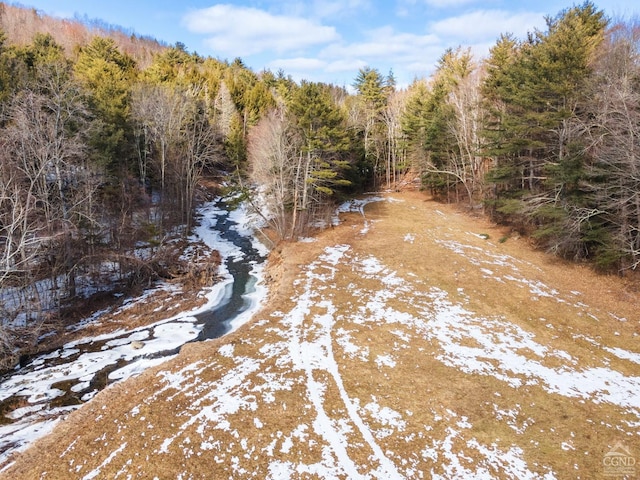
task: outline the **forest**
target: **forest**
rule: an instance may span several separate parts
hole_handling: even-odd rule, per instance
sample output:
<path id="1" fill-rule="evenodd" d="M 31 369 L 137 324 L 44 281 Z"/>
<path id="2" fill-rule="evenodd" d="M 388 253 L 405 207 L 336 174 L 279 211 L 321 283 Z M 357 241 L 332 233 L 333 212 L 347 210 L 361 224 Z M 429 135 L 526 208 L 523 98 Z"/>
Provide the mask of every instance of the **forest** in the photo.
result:
<path id="1" fill-rule="evenodd" d="M 231 61 L 189 53 L 183 44 L 169 45 L 96 22 L 54 19 L 34 10 L 0 3 L 0 319 L 0 356 L 6 361 L 34 344 L 47 326 L 63 320 L 66 309 L 97 293 L 145 286 L 158 279 L 175 276 L 181 249 L 190 232 L 198 202 L 205 198 L 202 179 L 216 177 L 220 186 L 237 188 L 267 222 L 272 240 L 294 240 L 327 219 L 338 201 L 365 191 L 396 189 L 417 183 L 440 201 L 456 202 L 528 237 L 541 248 L 568 260 L 587 261 L 603 272 L 623 274 L 634 272 L 640 264 L 640 22 L 609 18 L 593 3 L 587 2 L 548 16 L 546 28 L 519 39 L 505 32 L 484 59 L 475 58 L 464 45 L 444 51 L 431 77 L 417 79 L 406 88 L 398 88 L 391 72 L 384 74 L 372 67 L 360 68 L 351 89 L 307 81 L 296 82 L 283 71 L 252 72 L 239 57 Z"/>

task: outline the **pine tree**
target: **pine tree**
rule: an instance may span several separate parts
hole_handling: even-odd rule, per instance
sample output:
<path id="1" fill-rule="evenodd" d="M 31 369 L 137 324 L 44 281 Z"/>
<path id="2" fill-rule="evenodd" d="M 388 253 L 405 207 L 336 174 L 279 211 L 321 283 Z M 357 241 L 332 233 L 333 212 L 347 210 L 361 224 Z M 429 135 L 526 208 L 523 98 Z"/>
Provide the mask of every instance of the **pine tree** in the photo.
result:
<path id="1" fill-rule="evenodd" d="M 95 37 L 91 43 L 80 50 L 75 67 L 75 74 L 88 93 L 90 106 L 102 126 L 93 132 L 92 143 L 98 156 L 98 161 L 114 173 L 127 166 L 127 160 L 130 155 L 130 148 L 133 142 L 129 137 L 131 130 L 129 123 L 130 95 L 132 82 L 135 76 L 135 64 L 133 60 L 119 51 L 113 40 L 101 37 Z"/>
<path id="2" fill-rule="evenodd" d="M 385 84 L 385 80 L 378 70 L 368 67 L 360 68 L 352 86 L 356 89 L 357 95 L 358 121 L 357 125 L 361 132 L 363 140 L 365 160 L 371 167 L 374 173 L 374 181 L 378 180 L 384 170 L 383 163 L 386 149 L 386 133 L 382 119 L 382 113 L 387 101 L 389 90 Z"/>
<path id="3" fill-rule="evenodd" d="M 345 158 L 349 148 L 349 139 L 345 127 L 345 118 L 342 112 L 332 101 L 329 90 L 325 85 L 303 81 L 298 89 L 293 92 L 288 108 L 289 119 L 299 140 L 299 154 L 297 159 L 292 227 L 294 232 L 298 225 L 298 212 L 305 212 L 308 221 L 312 219 L 317 209 L 322 207 L 327 196 L 332 196 L 338 188 L 349 185 L 349 181 L 341 177 L 342 171 L 349 167 L 349 163 Z"/>
<path id="4" fill-rule="evenodd" d="M 422 82 L 415 83 L 410 90 L 406 111 L 402 123 L 405 134 L 410 138 L 409 145 L 414 158 L 423 173 L 421 182 L 436 195 L 442 196 L 457 192 L 458 184 L 464 184 L 471 198 L 472 187 L 466 184 L 472 165 L 465 165 L 472 160 L 462 157 L 461 138 L 456 137 L 457 123 L 456 110 L 451 102 L 454 93 L 461 90 L 461 86 L 472 72 L 471 54 L 467 51 L 448 49 L 439 60 L 436 72 L 429 85 Z"/>
<path id="5" fill-rule="evenodd" d="M 547 31 L 531 33 L 526 41 L 518 44 L 510 37 L 502 37 L 491 53 L 487 68 L 488 73 L 483 90 L 489 106 L 487 129 L 488 147 L 487 153 L 495 158 L 495 166 L 489 177 L 494 184 L 493 212 L 522 228 L 533 229 L 535 236 L 550 249 L 564 255 L 581 255 L 584 249 L 574 214 L 582 208 L 580 185 L 584 174 L 585 159 L 577 118 L 581 104 L 588 101 L 583 94 L 595 50 L 601 41 L 606 23 L 605 16 L 588 1 L 581 6 L 564 10 L 554 18 L 547 18 Z"/>

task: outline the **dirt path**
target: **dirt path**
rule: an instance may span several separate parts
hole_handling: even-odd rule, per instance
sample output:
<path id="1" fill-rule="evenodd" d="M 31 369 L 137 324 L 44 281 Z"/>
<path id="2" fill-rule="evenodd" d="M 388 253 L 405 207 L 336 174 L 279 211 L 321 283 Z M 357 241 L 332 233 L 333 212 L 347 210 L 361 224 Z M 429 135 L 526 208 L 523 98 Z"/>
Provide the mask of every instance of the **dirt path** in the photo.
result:
<path id="1" fill-rule="evenodd" d="M 382 478 L 603 478 L 624 471 L 606 459 L 640 459 L 640 366 L 638 296 L 619 279 L 597 276 L 584 267 L 568 265 L 531 250 L 524 240 L 505 237 L 505 232 L 412 192 L 385 196 L 385 200 L 367 204 L 362 212 L 344 214 L 342 225 L 322 232 L 311 242 L 282 246 L 272 257 L 273 296 L 267 307 L 249 325 L 222 339 L 187 346 L 177 359 L 103 392 L 19 458 L 1 478 L 275 478 Z M 640 475 L 640 467 L 633 467 L 627 476 Z"/>

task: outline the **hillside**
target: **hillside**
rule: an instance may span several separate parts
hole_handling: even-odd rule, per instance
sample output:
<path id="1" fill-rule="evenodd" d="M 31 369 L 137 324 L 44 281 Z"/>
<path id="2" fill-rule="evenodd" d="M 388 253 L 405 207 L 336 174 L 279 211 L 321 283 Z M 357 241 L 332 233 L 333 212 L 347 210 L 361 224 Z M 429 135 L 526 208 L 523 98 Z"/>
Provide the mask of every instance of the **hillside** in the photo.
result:
<path id="1" fill-rule="evenodd" d="M 16 3 L 0 2 L 0 30 L 6 35 L 9 42 L 16 45 L 24 46 L 30 44 L 38 33 L 51 35 L 55 42 L 63 47 L 69 57 L 76 54 L 78 48 L 88 45 L 94 38 L 99 36 L 112 39 L 121 51 L 134 58 L 140 65 L 145 67 L 151 64 L 154 56 L 168 49 L 166 45 L 152 38 L 141 36 L 116 25 L 110 25 L 100 20 L 78 19 L 71 20 L 53 17 L 35 9 L 26 7 Z"/>
<path id="2" fill-rule="evenodd" d="M 640 392 L 638 294 L 619 278 L 598 276 L 588 268 L 560 262 L 530 248 L 526 241 L 441 204 L 426 200 L 419 192 L 371 197 L 340 217 L 343 223 L 301 243 L 284 244 L 271 255 L 271 299 L 253 321 L 224 338 L 186 346 L 177 358 L 104 391 L 22 455 L 0 478 L 58 479 L 81 478 L 540 478 L 606 478 L 606 454 L 639 456 Z"/>

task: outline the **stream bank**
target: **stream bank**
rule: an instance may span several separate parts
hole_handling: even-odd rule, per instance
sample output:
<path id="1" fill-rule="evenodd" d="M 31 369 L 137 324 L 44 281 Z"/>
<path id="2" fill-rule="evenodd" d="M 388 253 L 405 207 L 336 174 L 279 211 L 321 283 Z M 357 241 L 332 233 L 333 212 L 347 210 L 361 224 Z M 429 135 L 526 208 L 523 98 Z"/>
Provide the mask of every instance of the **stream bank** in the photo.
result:
<path id="1" fill-rule="evenodd" d="M 49 432 L 67 414 L 89 401 L 101 390 L 109 385 L 126 379 L 176 356 L 184 344 L 220 337 L 236 329 L 251 317 L 266 296 L 266 288 L 263 284 L 263 270 L 268 251 L 253 235 L 248 213 L 243 204 L 231 211 L 225 199 L 217 199 L 202 206 L 199 210 L 199 224 L 192 239 L 196 242 L 202 241 L 212 250 L 218 251 L 223 259 L 219 271 L 220 282 L 202 292 L 206 299 L 205 305 L 193 310 L 178 313 L 145 326 L 129 329 L 123 328 L 99 336 L 82 338 L 68 343 L 52 351 L 33 356 L 29 361 L 0 378 L 0 405 L 3 415 L 0 419 L 0 465 L 4 464 L 12 453 L 22 451 L 33 441 Z M 98 321 L 100 317 L 92 317 L 91 321 Z"/>

